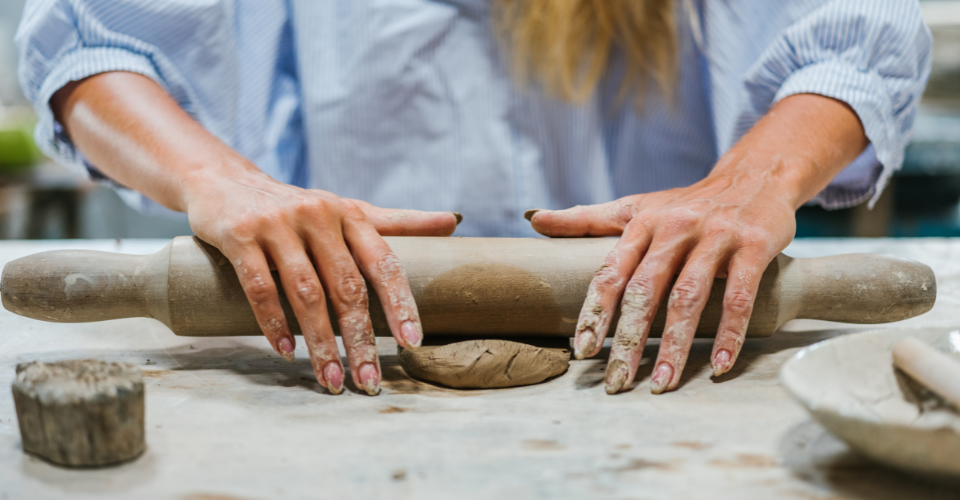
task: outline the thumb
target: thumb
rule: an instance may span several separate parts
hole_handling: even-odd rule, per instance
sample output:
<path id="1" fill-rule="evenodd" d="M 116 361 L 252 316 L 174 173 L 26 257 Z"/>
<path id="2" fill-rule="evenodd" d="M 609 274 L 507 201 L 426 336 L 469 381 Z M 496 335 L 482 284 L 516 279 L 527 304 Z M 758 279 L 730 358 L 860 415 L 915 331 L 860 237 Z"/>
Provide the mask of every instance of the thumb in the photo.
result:
<path id="1" fill-rule="evenodd" d="M 541 234 L 551 237 L 617 236 L 621 235 L 626 225 L 632 218 L 632 207 L 619 200 L 602 204 L 583 206 L 577 206 L 563 210 L 529 210 L 524 214 L 534 229 Z"/>
<path id="2" fill-rule="evenodd" d="M 381 208 L 360 200 L 351 200 L 360 208 L 381 236 L 450 236 L 463 218 L 459 213 L 451 212 L 433 212 L 414 210 Z"/>

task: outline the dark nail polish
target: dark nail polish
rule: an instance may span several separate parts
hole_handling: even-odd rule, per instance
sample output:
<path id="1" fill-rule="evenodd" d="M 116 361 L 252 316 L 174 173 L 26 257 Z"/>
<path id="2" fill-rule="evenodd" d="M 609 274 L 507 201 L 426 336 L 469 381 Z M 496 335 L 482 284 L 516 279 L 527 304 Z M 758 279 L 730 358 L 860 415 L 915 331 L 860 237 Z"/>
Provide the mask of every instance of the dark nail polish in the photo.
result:
<path id="1" fill-rule="evenodd" d="M 527 210 L 524 214 L 524 218 L 529 221 L 532 221 L 533 216 L 538 212 L 542 210 L 543 209 L 529 209 L 531 210 Z"/>

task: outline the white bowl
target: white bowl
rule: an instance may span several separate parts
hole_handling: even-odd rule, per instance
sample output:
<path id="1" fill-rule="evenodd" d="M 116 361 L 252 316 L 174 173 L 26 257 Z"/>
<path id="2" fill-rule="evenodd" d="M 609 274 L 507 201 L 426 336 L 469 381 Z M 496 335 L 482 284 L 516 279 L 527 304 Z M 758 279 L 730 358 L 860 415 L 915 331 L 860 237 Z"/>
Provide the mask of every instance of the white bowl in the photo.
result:
<path id="1" fill-rule="evenodd" d="M 800 351 L 785 364 L 780 375 L 780 381 L 822 426 L 856 450 L 876 461 L 912 472 L 960 480 L 960 414 L 946 407 L 934 396 L 893 367 L 892 347 L 900 339 L 907 336 L 917 337 L 941 351 L 951 353 L 960 360 L 960 329 L 886 329 L 846 335 L 815 344 Z"/>

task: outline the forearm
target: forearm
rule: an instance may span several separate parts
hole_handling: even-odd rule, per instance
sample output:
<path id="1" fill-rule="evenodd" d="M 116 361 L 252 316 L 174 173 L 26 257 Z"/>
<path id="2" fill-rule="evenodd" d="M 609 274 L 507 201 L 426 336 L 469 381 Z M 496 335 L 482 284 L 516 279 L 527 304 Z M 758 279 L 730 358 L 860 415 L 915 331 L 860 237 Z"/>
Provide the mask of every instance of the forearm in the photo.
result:
<path id="1" fill-rule="evenodd" d="M 839 172 L 862 153 L 869 143 L 856 113 L 845 103 L 823 96 L 811 94 L 799 94 L 784 99 L 775 106 L 727 153 L 719 161 L 708 178 L 714 180 L 720 178 L 735 179 L 742 176 L 755 179 L 765 179 L 785 196 L 795 210 L 821 192 Z"/>
<path id="2" fill-rule="evenodd" d="M 64 127 L 85 158 L 99 170 L 119 183 L 136 190 L 170 209 L 187 211 L 190 188 L 206 177 L 213 178 L 242 174 L 263 175 L 251 164 L 195 121 L 155 82 L 139 74 L 120 72 L 99 74 L 64 87 L 53 96 L 50 104 L 57 119 Z"/>

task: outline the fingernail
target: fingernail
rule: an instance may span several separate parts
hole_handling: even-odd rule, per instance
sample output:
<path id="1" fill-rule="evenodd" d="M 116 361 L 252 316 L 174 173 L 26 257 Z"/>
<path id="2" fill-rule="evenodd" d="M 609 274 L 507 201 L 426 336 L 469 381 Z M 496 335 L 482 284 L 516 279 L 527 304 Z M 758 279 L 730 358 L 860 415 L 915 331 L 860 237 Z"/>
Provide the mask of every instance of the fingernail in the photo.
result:
<path id="1" fill-rule="evenodd" d="M 629 370 L 627 364 L 622 360 L 616 359 L 609 363 L 606 370 L 606 376 L 605 389 L 607 394 L 615 394 L 623 388 L 629 375 Z"/>
<path id="2" fill-rule="evenodd" d="M 651 382 L 651 392 L 654 394 L 659 394 L 664 392 L 672 377 L 673 373 L 673 369 L 668 363 L 664 362 L 659 365 L 656 369 Z"/>
<path id="3" fill-rule="evenodd" d="M 404 321 L 401 325 L 401 334 L 402 336 L 409 346 L 413 348 L 420 347 L 422 339 L 422 336 L 416 324 L 412 321 Z"/>
<path id="4" fill-rule="evenodd" d="M 579 335 L 575 348 L 575 355 L 576 359 L 581 360 L 592 353 L 596 347 L 596 337 L 593 331 L 585 330 Z"/>
<path id="5" fill-rule="evenodd" d="M 292 343 L 289 338 L 284 337 L 280 340 L 278 344 L 280 353 L 283 358 L 288 362 L 293 361 L 294 357 L 294 349 Z"/>
<path id="6" fill-rule="evenodd" d="M 458 225 L 462 222 L 463 218 L 462 214 L 457 212 L 450 212 L 455 216 L 456 220 L 456 224 Z"/>
<path id="7" fill-rule="evenodd" d="M 716 377 L 720 376 L 728 370 L 731 359 L 731 352 L 725 349 L 720 349 L 717 353 L 714 359 L 713 366 L 713 376 Z"/>
<path id="8" fill-rule="evenodd" d="M 359 376 L 363 390 L 369 395 L 374 396 L 378 394 L 380 390 L 379 383 L 379 375 L 376 366 L 372 363 L 366 363 L 359 368 Z"/>
<path id="9" fill-rule="evenodd" d="M 537 212 L 542 211 L 546 209 L 529 209 L 531 210 L 527 210 L 524 214 L 525 219 L 531 222 L 533 217 Z"/>
<path id="10" fill-rule="evenodd" d="M 323 371 L 324 378 L 327 383 L 327 389 L 333 394 L 340 394 L 343 390 L 344 374 L 339 362 L 333 361 L 326 365 Z"/>

